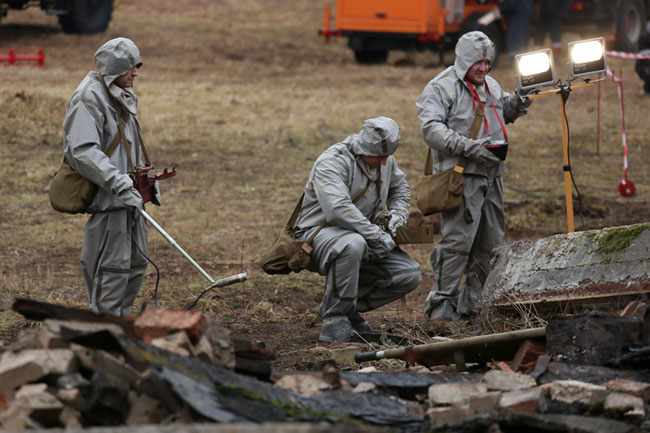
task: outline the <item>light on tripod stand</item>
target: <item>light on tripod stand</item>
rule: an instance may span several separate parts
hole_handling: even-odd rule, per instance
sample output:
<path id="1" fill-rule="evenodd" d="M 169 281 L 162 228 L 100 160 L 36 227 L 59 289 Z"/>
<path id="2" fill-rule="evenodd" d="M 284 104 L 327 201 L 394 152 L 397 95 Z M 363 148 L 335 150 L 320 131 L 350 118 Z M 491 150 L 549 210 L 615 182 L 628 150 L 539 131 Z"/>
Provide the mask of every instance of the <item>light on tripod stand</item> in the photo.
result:
<path id="1" fill-rule="evenodd" d="M 568 43 L 569 55 L 569 72 L 570 78 L 574 78 L 578 77 L 605 73 L 607 68 L 605 52 L 605 43 L 604 38 L 596 38 L 594 39 L 572 42 Z"/>
<path id="2" fill-rule="evenodd" d="M 555 75 L 552 51 L 550 48 L 522 54 L 515 55 L 515 62 L 517 70 L 516 78 L 518 87 L 523 90 L 529 90 L 538 89 L 544 86 L 552 86 L 555 81 Z"/>

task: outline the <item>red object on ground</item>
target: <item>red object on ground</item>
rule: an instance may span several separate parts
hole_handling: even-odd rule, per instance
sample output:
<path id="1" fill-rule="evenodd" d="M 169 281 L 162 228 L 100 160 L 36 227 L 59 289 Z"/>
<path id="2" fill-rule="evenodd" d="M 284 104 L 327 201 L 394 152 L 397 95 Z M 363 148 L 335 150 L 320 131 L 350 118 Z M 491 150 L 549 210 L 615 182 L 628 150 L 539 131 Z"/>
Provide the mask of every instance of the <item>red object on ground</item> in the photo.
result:
<path id="1" fill-rule="evenodd" d="M 33 65 L 43 67 L 45 57 L 43 48 L 29 47 L 15 47 L 11 48 L 0 48 L 0 62 L 7 62 L 11 65 Z"/>
<path id="2" fill-rule="evenodd" d="M 185 331 L 192 342 L 196 343 L 200 338 L 207 322 L 206 318 L 200 310 L 190 310 L 155 308 L 147 308 L 136 320 L 134 326 L 135 335 L 144 341 L 149 343 L 154 339 L 175 333 L 181 331 Z"/>
<path id="3" fill-rule="evenodd" d="M 629 180 L 624 178 L 619 184 L 619 191 L 622 197 L 630 197 L 634 196 L 636 191 L 635 186 L 633 182 Z"/>

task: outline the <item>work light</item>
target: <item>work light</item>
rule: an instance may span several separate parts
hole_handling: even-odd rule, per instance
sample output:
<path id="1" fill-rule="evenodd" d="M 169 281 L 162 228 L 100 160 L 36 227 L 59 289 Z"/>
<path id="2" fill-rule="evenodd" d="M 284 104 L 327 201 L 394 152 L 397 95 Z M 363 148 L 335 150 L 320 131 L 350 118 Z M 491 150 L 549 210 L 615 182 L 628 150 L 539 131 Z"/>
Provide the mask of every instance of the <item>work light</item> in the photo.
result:
<path id="1" fill-rule="evenodd" d="M 545 86 L 553 85 L 555 81 L 555 72 L 554 68 L 552 50 L 548 48 L 532 52 L 521 54 L 515 56 L 515 62 L 517 70 L 516 78 L 518 87 L 523 90 L 527 90 L 536 89 Z"/>
<path id="2" fill-rule="evenodd" d="M 604 37 L 586 40 L 573 42 L 568 43 L 569 55 L 569 74 L 571 78 L 605 73 L 607 68 L 605 52 L 605 44 Z"/>

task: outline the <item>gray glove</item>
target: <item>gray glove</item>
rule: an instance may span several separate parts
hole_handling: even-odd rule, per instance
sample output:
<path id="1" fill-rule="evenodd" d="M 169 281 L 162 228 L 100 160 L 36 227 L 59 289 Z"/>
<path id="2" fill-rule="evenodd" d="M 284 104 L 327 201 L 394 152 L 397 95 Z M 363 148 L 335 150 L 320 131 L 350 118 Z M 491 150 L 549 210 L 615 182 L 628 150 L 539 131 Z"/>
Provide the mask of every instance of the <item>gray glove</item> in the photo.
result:
<path id="1" fill-rule="evenodd" d="M 388 228 L 392 235 L 396 237 L 397 230 L 400 228 L 405 226 L 407 222 L 407 218 L 403 215 L 395 213 L 391 213 L 390 218 L 388 222 Z"/>
<path id="2" fill-rule="evenodd" d="M 391 236 L 387 233 L 382 231 L 378 240 L 368 244 L 369 248 L 368 254 L 370 261 L 375 261 L 380 260 L 384 258 L 394 249 L 396 245 L 394 241 Z"/>
<path id="3" fill-rule="evenodd" d="M 490 139 L 485 139 L 475 140 L 467 139 L 471 144 L 467 147 L 464 156 L 477 162 L 481 164 L 485 165 L 489 167 L 498 165 L 501 161 L 498 157 L 485 148 L 485 145 L 490 144 Z"/>
<path id="4" fill-rule="evenodd" d="M 143 209 L 143 201 L 141 196 L 139 192 L 133 187 L 122 191 L 117 195 L 118 199 L 124 203 L 127 208 L 135 210 Z"/>

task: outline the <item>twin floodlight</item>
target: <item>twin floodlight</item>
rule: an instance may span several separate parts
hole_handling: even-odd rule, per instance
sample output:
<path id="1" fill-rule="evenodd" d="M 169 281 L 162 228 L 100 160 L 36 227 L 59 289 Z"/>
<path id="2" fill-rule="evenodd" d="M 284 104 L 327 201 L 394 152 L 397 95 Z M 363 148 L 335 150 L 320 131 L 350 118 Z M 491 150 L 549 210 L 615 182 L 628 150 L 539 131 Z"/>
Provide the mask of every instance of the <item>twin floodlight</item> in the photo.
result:
<path id="1" fill-rule="evenodd" d="M 604 74 L 597 81 L 603 80 L 607 69 L 604 37 L 568 43 L 569 55 L 568 70 L 570 81 L 582 76 L 585 82 L 592 82 L 596 81 L 588 77 L 595 75 Z M 515 57 L 517 85 L 518 89 L 530 91 L 548 86 L 554 87 L 556 83 L 555 70 L 553 60 L 553 54 L 551 49 L 540 50 L 517 55 Z"/>

